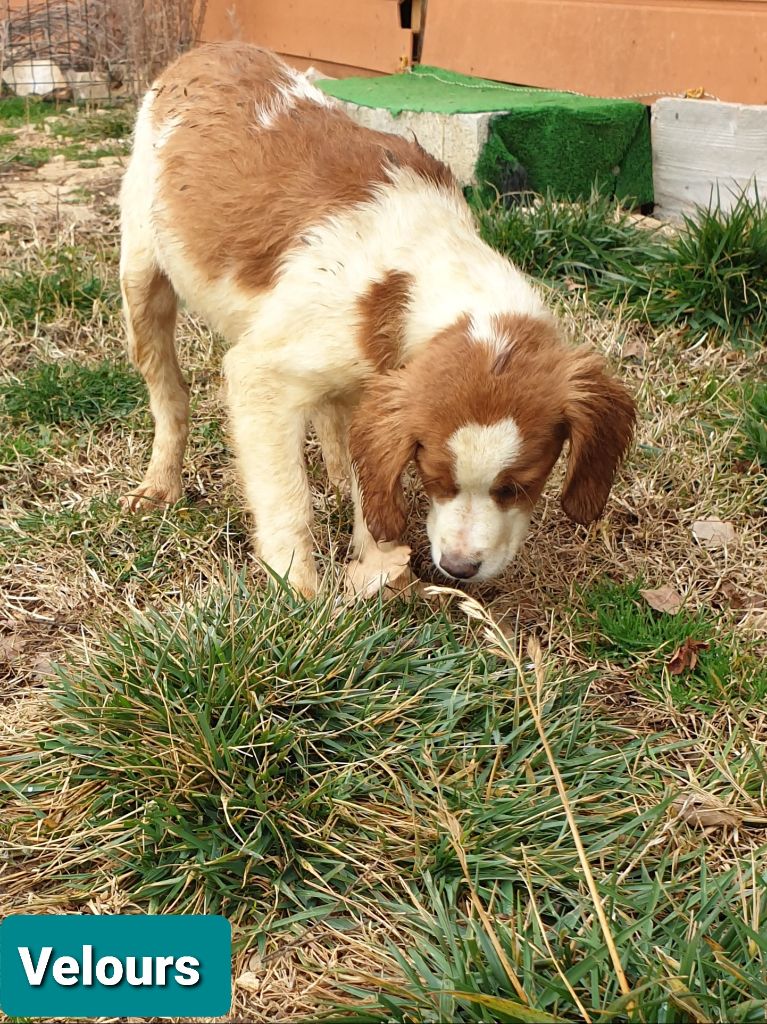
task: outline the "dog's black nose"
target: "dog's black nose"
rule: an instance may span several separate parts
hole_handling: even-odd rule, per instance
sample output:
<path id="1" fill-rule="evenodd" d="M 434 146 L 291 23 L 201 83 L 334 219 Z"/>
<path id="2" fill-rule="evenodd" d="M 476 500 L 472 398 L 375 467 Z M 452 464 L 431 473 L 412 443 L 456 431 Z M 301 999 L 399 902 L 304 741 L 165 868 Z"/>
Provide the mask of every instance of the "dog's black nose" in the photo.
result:
<path id="1" fill-rule="evenodd" d="M 444 554 L 440 560 L 439 564 L 441 569 L 447 574 L 455 579 L 466 580 L 473 578 L 480 569 L 481 563 L 460 558 L 453 558 Z"/>

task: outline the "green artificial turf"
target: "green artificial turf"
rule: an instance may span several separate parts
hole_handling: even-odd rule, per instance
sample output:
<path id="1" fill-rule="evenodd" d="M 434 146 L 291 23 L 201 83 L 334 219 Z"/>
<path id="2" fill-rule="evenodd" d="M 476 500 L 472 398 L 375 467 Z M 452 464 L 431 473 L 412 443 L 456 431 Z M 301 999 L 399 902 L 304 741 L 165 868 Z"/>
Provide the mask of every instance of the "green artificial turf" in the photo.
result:
<path id="1" fill-rule="evenodd" d="M 498 114 L 492 119 L 489 138 L 477 164 L 477 180 L 486 191 L 505 191 L 510 168 L 524 168 L 528 187 L 537 192 L 550 191 L 557 199 L 582 199 L 596 186 L 605 193 L 641 204 L 652 202 L 653 196 L 649 120 L 645 106 L 637 102 L 578 96 L 573 94 L 493 82 L 422 65 L 405 75 L 320 81 L 325 93 L 359 105 L 387 109 L 395 116 L 404 111 L 449 114 L 491 112 Z"/>

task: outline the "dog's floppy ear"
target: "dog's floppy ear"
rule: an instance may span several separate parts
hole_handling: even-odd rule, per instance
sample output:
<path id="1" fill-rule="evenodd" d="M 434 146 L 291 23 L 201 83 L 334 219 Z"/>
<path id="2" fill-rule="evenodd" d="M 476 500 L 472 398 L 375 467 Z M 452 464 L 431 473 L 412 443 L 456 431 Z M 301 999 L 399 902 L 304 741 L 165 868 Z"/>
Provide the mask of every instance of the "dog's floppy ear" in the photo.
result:
<path id="1" fill-rule="evenodd" d="M 564 413 L 564 417 L 570 440 L 570 447 L 561 503 L 569 519 L 581 524 L 589 524 L 599 517 L 605 506 L 617 468 L 632 439 L 636 416 L 634 401 L 624 386 L 606 373 L 601 357 L 588 349 L 578 349 L 572 352 Z"/>
<path id="2" fill-rule="evenodd" d="M 349 437 L 350 454 L 360 490 L 364 517 L 368 528 L 377 542 L 401 540 L 406 524 L 406 509 L 401 477 L 407 465 L 414 455 L 417 440 L 408 410 L 408 377 L 406 369 L 389 372 L 374 379 L 367 387 L 353 418 Z"/>

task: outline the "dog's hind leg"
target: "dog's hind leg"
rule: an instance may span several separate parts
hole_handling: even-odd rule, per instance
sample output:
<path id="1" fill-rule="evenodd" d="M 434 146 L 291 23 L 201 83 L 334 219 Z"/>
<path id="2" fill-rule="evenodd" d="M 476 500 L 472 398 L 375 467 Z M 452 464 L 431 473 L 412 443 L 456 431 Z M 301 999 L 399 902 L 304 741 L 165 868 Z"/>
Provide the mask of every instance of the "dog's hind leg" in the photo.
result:
<path id="1" fill-rule="evenodd" d="M 312 413 L 312 424 L 320 444 L 329 481 L 332 486 L 338 489 L 341 494 L 346 495 L 350 494 L 351 469 L 348 451 L 348 438 L 353 408 L 351 403 L 339 399 L 326 402 Z"/>
<path id="2" fill-rule="evenodd" d="M 134 510 L 142 506 L 176 502 L 182 495 L 182 467 L 188 432 L 189 410 L 188 387 L 181 374 L 174 343 L 177 298 L 171 283 L 156 263 L 148 247 L 131 243 L 130 231 L 124 231 L 120 278 L 124 305 L 129 355 L 142 374 L 147 385 L 155 427 L 151 459 L 144 479 L 140 486 L 125 498 L 125 505 Z"/>

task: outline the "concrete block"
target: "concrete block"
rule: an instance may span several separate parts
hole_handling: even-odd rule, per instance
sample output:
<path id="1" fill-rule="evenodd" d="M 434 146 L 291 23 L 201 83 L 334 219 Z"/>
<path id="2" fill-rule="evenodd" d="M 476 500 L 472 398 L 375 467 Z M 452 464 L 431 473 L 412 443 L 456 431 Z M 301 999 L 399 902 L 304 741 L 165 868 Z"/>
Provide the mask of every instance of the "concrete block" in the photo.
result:
<path id="1" fill-rule="evenodd" d="M 107 75 L 95 72 L 84 72 L 70 71 L 67 75 L 72 91 L 74 100 L 90 102 L 99 101 L 110 99 L 117 90 L 110 86 L 110 82 Z"/>
<path id="2" fill-rule="evenodd" d="M 767 200 L 767 106 L 735 104 L 701 100 L 663 98 L 654 103 L 652 115 L 653 176 L 657 217 L 674 220 L 697 205 L 707 205 L 718 188 L 723 208 L 729 208 L 743 188 Z"/>
<path id="3" fill-rule="evenodd" d="M 49 60 L 36 59 L 21 61 L 5 68 L 2 74 L 2 80 L 17 96 L 24 97 L 33 95 L 44 96 L 59 90 L 66 90 L 68 84 L 62 71 L 56 64 Z"/>
<path id="4" fill-rule="evenodd" d="M 439 114 L 404 111 L 395 116 L 385 109 L 360 106 L 347 102 L 342 104 L 347 113 L 358 123 L 366 127 L 411 139 L 415 137 L 425 150 L 451 167 L 461 185 L 471 184 L 474 179 L 474 169 L 480 153 L 488 138 L 491 115 L 482 113 Z"/>

